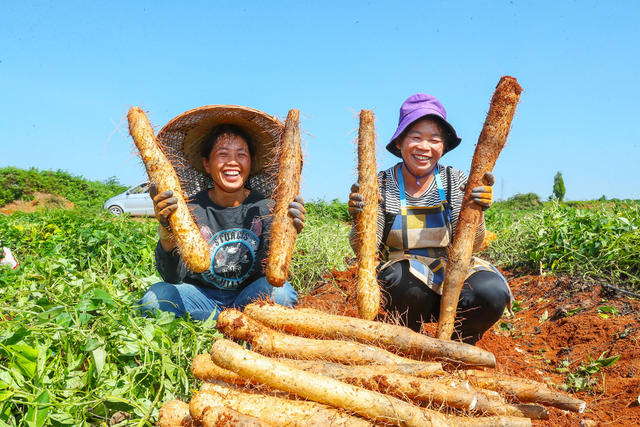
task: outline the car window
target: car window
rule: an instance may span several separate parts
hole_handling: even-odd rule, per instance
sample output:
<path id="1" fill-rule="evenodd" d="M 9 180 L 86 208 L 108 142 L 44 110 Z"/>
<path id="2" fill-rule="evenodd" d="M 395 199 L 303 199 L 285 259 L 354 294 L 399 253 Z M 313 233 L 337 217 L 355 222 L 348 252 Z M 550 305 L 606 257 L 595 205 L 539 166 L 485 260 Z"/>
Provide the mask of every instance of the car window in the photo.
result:
<path id="1" fill-rule="evenodd" d="M 142 184 L 132 189 L 130 193 L 133 194 L 141 194 L 148 193 L 149 191 L 149 183 L 144 183 L 146 184 Z"/>

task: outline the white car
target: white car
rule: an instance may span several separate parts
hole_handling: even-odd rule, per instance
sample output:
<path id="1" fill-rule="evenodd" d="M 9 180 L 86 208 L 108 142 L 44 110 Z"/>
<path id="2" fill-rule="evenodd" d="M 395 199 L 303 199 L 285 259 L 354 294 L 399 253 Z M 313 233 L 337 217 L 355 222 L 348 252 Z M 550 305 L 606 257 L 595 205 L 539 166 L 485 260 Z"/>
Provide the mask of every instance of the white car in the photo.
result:
<path id="1" fill-rule="evenodd" d="M 120 215 L 124 213 L 128 213 L 131 215 L 154 215 L 154 211 L 153 202 L 149 194 L 149 182 L 144 182 L 137 185 L 120 194 L 113 197 L 106 201 L 103 208 L 115 215 Z"/>

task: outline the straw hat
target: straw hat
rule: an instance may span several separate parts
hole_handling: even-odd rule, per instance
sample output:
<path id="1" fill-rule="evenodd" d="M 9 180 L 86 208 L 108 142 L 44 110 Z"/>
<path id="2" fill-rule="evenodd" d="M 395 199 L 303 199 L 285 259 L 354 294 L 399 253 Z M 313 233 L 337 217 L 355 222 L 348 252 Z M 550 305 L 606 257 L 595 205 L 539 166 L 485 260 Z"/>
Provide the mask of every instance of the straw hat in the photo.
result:
<path id="1" fill-rule="evenodd" d="M 203 168 L 201 147 L 216 126 L 224 124 L 230 124 L 240 127 L 252 141 L 252 165 L 247 187 L 261 192 L 269 198 L 273 189 L 271 174 L 266 170 L 273 161 L 277 146 L 284 129 L 283 123 L 275 117 L 258 110 L 247 107 L 232 105 L 210 105 L 197 108 L 181 114 L 170 121 L 158 134 L 157 139 L 162 150 L 171 162 L 180 180 L 183 192 L 189 197 L 202 190 L 213 187 L 213 181 Z"/>

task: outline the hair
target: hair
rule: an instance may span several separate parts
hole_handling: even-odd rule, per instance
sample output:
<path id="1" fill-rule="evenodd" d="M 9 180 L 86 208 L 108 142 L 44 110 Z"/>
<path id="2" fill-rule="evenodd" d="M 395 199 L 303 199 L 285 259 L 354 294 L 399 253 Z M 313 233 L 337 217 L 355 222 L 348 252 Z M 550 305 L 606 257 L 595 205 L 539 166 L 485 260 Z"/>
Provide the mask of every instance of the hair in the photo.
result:
<path id="1" fill-rule="evenodd" d="M 248 147 L 251 159 L 253 162 L 254 150 L 253 141 L 245 131 L 237 125 L 229 124 L 222 124 L 213 128 L 213 129 L 201 147 L 201 156 L 209 160 L 210 154 L 218 141 L 224 136 L 236 136 L 242 138 L 246 143 Z"/>
<path id="2" fill-rule="evenodd" d="M 425 120 L 430 120 L 434 122 L 443 136 L 444 140 L 444 152 L 446 153 L 450 144 L 454 137 L 447 127 L 443 125 L 442 120 L 439 116 L 433 115 L 429 115 L 421 117 L 413 122 L 403 130 L 403 132 L 394 140 L 401 143 L 410 131 L 416 126 L 418 122 Z"/>

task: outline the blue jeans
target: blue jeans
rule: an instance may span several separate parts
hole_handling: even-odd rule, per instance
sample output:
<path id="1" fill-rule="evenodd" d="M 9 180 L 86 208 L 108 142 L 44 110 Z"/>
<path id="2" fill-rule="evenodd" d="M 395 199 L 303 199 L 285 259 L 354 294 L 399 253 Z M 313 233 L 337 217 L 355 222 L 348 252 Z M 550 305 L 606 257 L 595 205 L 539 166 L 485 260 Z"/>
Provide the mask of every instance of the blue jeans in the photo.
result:
<path id="1" fill-rule="evenodd" d="M 240 290 L 223 290 L 218 288 L 198 286 L 185 283 L 174 284 L 166 282 L 159 282 L 152 285 L 138 303 L 142 312 L 160 310 L 174 313 L 177 318 L 189 313 L 192 319 L 205 321 L 213 312 L 216 319 L 219 313 L 226 308 L 235 308 L 242 309 L 252 301 L 270 298 L 277 304 L 289 307 L 293 307 L 297 302 L 297 293 L 287 281 L 282 287 L 272 287 L 263 276 Z"/>

